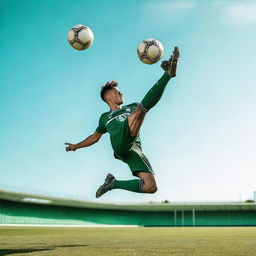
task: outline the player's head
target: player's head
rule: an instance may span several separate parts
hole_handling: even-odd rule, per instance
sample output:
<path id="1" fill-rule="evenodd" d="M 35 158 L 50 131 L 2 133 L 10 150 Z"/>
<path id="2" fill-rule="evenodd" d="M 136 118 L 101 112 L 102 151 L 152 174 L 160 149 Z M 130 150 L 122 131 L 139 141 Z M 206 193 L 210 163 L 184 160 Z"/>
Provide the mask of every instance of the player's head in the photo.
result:
<path id="1" fill-rule="evenodd" d="M 107 82 L 101 89 L 100 96 L 101 94 L 101 99 L 107 103 L 107 104 L 111 103 L 119 105 L 123 104 L 123 96 L 121 92 L 119 91 L 118 86 L 118 82 L 116 81 L 110 81 L 112 82 Z"/>

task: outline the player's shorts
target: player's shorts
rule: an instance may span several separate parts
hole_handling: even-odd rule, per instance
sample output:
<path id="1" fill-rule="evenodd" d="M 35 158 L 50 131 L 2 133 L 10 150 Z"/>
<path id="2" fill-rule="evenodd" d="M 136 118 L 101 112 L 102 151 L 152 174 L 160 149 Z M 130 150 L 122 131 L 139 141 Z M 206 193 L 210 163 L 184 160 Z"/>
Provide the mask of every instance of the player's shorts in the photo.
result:
<path id="1" fill-rule="evenodd" d="M 123 161 L 123 162 L 127 163 L 133 174 L 134 175 L 138 171 L 142 172 L 146 172 L 154 174 L 154 172 L 148 160 L 142 151 L 140 140 L 138 140 L 138 137 L 134 137 L 130 136 L 130 132 L 128 124 L 128 120 L 127 119 L 124 123 L 123 129 L 117 133 L 117 137 L 114 141 L 112 137 L 112 146 L 114 150 L 114 154 L 115 158 L 116 158 Z"/>
<path id="2" fill-rule="evenodd" d="M 129 167 L 132 172 L 132 173 L 136 177 L 135 172 L 146 172 L 154 174 L 154 172 L 150 163 L 146 157 L 143 153 L 140 147 L 140 146 L 135 143 L 134 145 L 127 156 L 125 157 L 119 157 L 115 152 L 114 154 L 115 158 L 119 159 L 128 164 Z"/>

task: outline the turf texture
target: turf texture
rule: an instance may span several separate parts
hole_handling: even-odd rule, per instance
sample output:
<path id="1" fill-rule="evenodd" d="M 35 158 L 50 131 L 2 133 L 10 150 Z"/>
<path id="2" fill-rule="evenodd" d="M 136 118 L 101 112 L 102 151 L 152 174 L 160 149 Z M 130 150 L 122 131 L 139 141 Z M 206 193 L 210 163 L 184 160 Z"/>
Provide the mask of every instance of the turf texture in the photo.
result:
<path id="1" fill-rule="evenodd" d="M 148 256 L 177 255 L 184 256 L 188 255 L 205 256 L 229 256 L 256 255 L 256 227 L 210 227 L 149 228 L 75 228 L 19 227 L 0 227 L 0 255 L 20 255 L 24 256 L 28 255 L 39 256 L 43 255 L 78 256 L 137 256 Z"/>

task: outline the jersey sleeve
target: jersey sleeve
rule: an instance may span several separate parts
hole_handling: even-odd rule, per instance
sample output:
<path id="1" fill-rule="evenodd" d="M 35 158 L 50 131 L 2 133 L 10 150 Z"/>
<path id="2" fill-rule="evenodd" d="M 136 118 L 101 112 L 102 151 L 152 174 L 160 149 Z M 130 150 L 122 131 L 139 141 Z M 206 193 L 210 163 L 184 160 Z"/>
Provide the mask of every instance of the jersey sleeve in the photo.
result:
<path id="1" fill-rule="evenodd" d="M 99 123 L 97 129 L 96 127 L 96 131 L 102 134 L 106 133 L 107 131 L 104 125 L 102 118 L 102 115 L 99 120 Z"/>

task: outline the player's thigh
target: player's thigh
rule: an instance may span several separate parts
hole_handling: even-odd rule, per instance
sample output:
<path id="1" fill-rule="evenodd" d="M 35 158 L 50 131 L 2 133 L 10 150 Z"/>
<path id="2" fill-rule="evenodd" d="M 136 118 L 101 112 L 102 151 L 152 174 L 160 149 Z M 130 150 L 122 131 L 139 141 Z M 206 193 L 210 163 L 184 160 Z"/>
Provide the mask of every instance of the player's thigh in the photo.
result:
<path id="1" fill-rule="evenodd" d="M 138 105 L 136 109 L 128 116 L 128 122 L 130 130 L 131 136 L 136 136 L 139 132 L 141 126 L 145 117 L 146 113 L 146 112 L 141 109 L 140 105 Z"/>
<path id="2" fill-rule="evenodd" d="M 128 119 L 129 125 L 135 123 L 137 123 L 138 121 L 138 123 L 143 121 L 146 114 L 147 113 L 143 110 L 142 109 L 140 106 L 140 103 L 136 108 L 128 117 Z"/>
<path id="3" fill-rule="evenodd" d="M 129 153 L 128 157 L 125 160 L 129 167 L 132 172 L 133 175 L 138 176 L 134 174 L 138 172 L 151 173 L 155 174 L 154 173 L 153 169 L 149 161 L 145 155 L 143 153 L 140 146 L 136 144 L 135 143 Z"/>
<path id="4" fill-rule="evenodd" d="M 138 177 L 144 181 L 143 187 L 143 191 L 146 193 L 155 193 L 157 190 L 156 180 L 155 179 L 154 172 L 150 163 L 144 154 L 139 146 L 134 145 L 134 146 L 130 152 L 129 156 L 126 160 L 128 161 L 126 163 L 128 164 L 133 174 L 133 175 Z"/>

